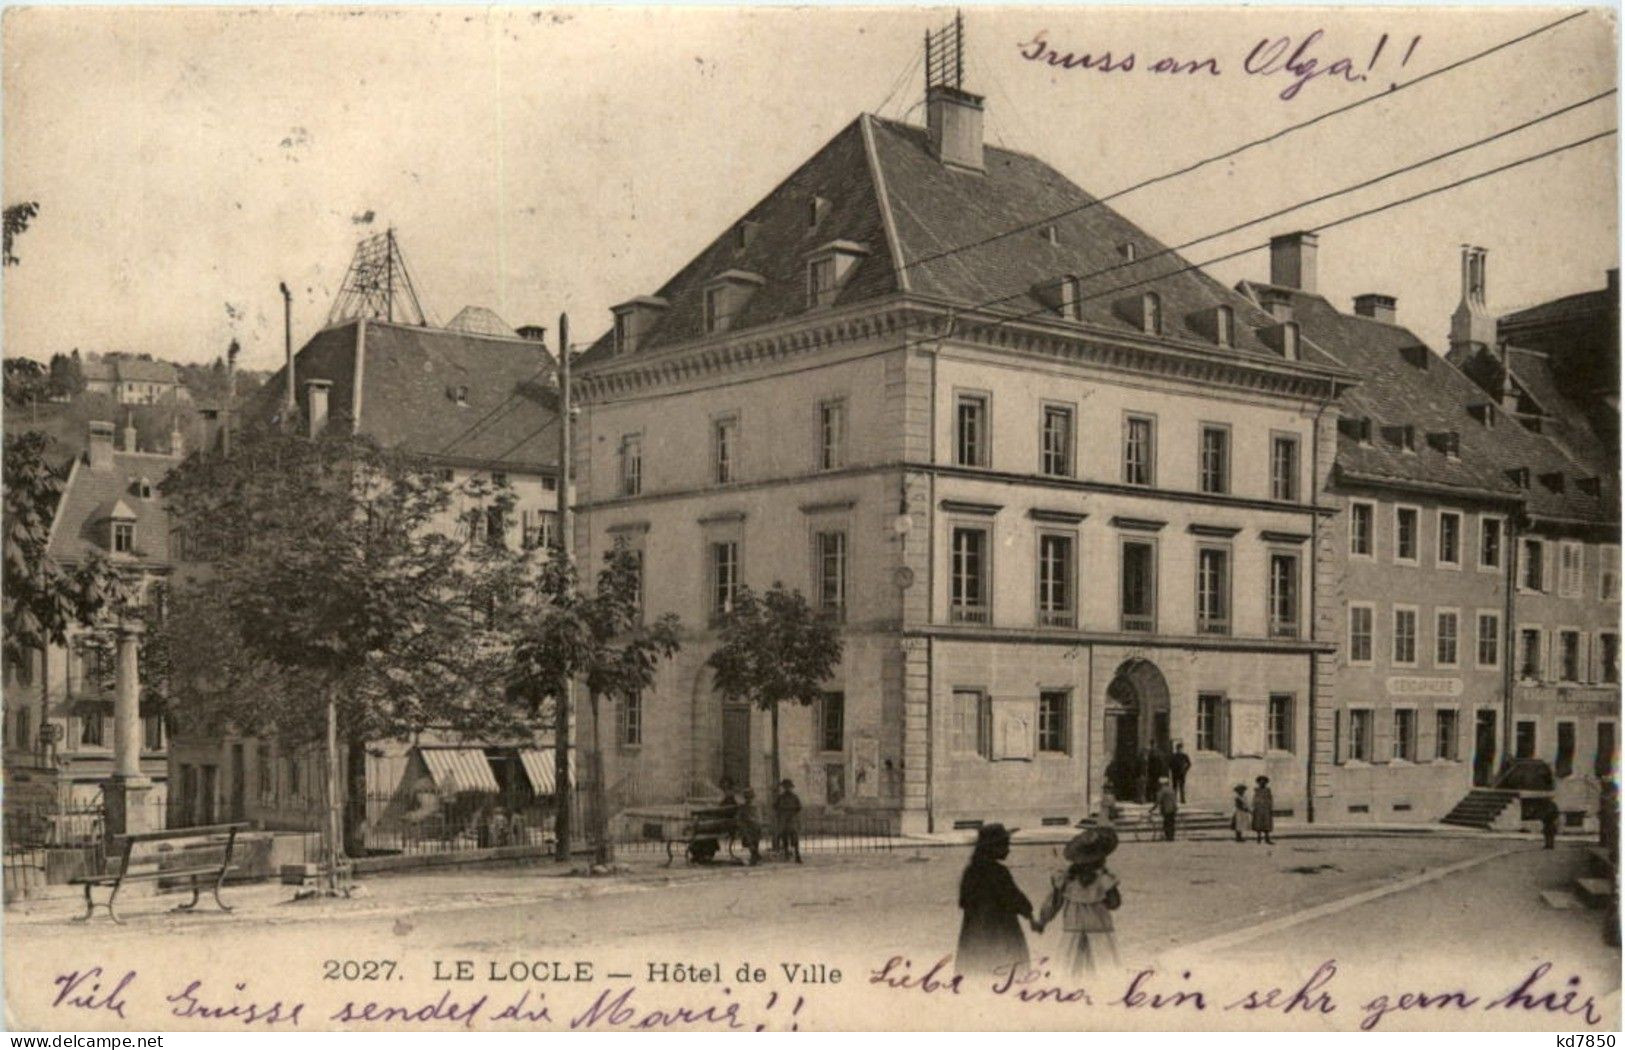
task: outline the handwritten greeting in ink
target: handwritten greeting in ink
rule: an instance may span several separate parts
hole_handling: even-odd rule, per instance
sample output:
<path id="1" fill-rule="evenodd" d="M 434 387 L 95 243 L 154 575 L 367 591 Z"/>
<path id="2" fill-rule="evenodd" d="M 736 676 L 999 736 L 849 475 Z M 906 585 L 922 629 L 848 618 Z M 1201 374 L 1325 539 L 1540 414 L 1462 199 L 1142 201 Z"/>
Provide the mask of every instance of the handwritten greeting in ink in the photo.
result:
<path id="1" fill-rule="evenodd" d="M 1114 74 L 1144 73 L 1203 78 L 1218 77 L 1235 68 L 1245 75 L 1286 81 L 1276 97 L 1291 102 L 1314 80 L 1359 84 L 1406 67 L 1421 43 L 1421 36 L 1412 36 L 1403 48 L 1390 48 L 1390 34 L 1382 33 L 1371 46 L 1361 49 L 1339 48 L 1328 43 L 1324 30 L 1318 28 L 1298 37 L 1290 34 L 1261 38 L 1245 55 L 1222 59 L 1215 55 L 1175 55 L 1157 52 L 1145 54 L 1135 51 L 1091 50 L 1066 43 L 1052 43 L 1047 30 L 1039 29 L 1030 40 L 1017 45 L 1021 59 L 1064 70 Z"/>

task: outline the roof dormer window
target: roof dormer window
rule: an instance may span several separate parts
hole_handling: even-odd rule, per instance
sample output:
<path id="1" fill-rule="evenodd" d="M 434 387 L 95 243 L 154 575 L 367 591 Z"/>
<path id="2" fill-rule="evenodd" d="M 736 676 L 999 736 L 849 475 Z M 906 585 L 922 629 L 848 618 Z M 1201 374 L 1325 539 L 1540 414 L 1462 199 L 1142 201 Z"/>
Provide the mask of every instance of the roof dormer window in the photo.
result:
<path id="1" fill-rule="evenodd" d="M 725 310 L 724 295 L 724 289 L 718 285 L 705 289 L 704 302 L 704 324 L 706 333 L 713 333 L 725 326 L 727 317 Z"/>
<path id="2" fill-rule="evenodd" d="M 669 305 L 666 299 L 644 295 L 612 307 L 614 318 L 614 349 L 617 354 L 630 353 L 640 349 L 646 336 L 653 328 Z"/>
<path id="3" fill-rule="evenodd" d="M 1071 321 L 1081 321 L 1081 283 L 1079 278 L 1071 274 L 1062 278 L 1061 285 L 1060 312 L 1062 317 Z"/>
<path id="4" fill-rule="evenodd" d="M 1157 292 L 1145 292 L 1143 298 L 1142 318 L 1144 333 L 1152 335 L 1161 335 L 1163 328 L 1162 304 L 1160 297 Z"/>
<path id="5" fill-rule="evenodd" d="M 745 218 L 735 225 L 733 232 L 733 247 L 736 252 L 745 250 L 754 238 L 759 223 Z"/>
<path id="6" fill-rule="evenodd" d="M 849 241 L 832 241 L 820 247 L 810 254 L 807 265 L 808 307 L 813 308 L 833 305 L 840 288 L 851 274 L 857 262 L 868 253 L 868 247 Z"/>
<path id="7" fill-rule="evenodd" d="M 128 554 L 133 552 L 134 546 L 134 521 L 113 521 L 111 535 L 111 548 L 115 553 Z"/>
<path id="8" fill-rule="evenodd" d="M 151 499 L 153 490 L 151 482 L 147 477 L 144 476 L 139 478 L 133 483 L 132 488 L 133 494 L 140 499 Z"/>
<path id="9" fill-rule="evenodd" d="M 1216 308 L 1215 315 L 1215 343 L 1222 347 L 1233 347 L 1235 342 L 1234 335 L 1234 312 L 1232 308 L 1226 305 L 1221 305 Z"/>
<path id="10" fill-rule="evenodd" d="M 1506 473 L 1508 477 L 1518 488 L 1527 490 L 1530 486 L 1530 471 L 1526 466 L 1509 469 Z"/>
<path id="11" fill-rule="evenodd" d="M 1285 359 L 1291 361 L 1298 361 L 1301 357 L 1300 332 L 1299 324 L 1294 321 L 1288 321 L 1282 324 L 1282 354 Z"/>
<path id="12" fill-rule="evenodd" d="M 759 275 L 739 270 L 728 270 L 714 278 L 705 288 L 703 307 L 705 332 L 709 334 L 731 329 L 753 293 L 767 282 Z"/>
<path id="13" fill-rule="evenodd" d="M 1125 263 L 1132 263 L 1136 261 L 1138 257 L 1137 246 L 1132 242 L 1123 242 L 1118 247 L 1119 254 Z"/>
<path id="14" fill-rule="evenodd" d="M 624 313 L 617 313 L 614 317 L 614 331 L 613 336 L 614 350 L 616 354 L 624 353 L 631 349 L 630 340 L 630 317 Z"/>
<path id="15" fill-rule="evenodd" d="M 817 228 L 827 213 L 830 201 L 822 197 L 814 195 L 809 199 L 807 209 L 807 225 L 809 229 Z"/>
<path id="16" fill-rule="evenodd" d="M 1053 246 L 1058 246 L 1060 242 L 1058 227 L 1052 224 L 1047 225 L 1042 228 L 1041 234 L 1046 242 Z"/>

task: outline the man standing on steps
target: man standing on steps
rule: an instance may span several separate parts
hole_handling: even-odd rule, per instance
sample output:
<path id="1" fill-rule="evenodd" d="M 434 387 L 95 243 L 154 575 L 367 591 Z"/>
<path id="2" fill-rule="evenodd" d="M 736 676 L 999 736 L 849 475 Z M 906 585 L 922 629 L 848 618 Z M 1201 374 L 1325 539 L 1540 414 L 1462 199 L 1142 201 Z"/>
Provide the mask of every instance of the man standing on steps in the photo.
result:
<path id="1" fill-rule="evenodd" d="M 1182 741 L 1175 741 L 1173 752 L 1169 759 L 1169 770 L 1171 775 L 1173 787 L 1177 794 L 1179 803 L 1183 804 L 1187 802 L 1186 789 L 1186 780 L 1191 764 L 1191 759 L 1183 750 Z"/>
<path id="2" fill-rule="evenodd" d="M 1164 776 L 1159 782 L 1160 786 L 1156 799 L 1156 806 L 1162 817 L 1165 839 L 1170 842 L 1174 841 L 1179 800 L 1177 794 Z"/>

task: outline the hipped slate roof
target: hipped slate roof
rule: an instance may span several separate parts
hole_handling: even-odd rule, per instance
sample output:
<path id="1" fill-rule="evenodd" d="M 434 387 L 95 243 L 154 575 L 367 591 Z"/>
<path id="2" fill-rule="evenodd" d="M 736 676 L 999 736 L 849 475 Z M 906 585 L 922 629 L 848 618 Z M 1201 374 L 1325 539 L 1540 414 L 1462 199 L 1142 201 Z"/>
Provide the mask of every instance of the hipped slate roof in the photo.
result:
<path id="1" fill-rule="evenodd" d="M 112 451 L 110 467 L 92 468 L 88 449 L 74 461 L 59 501 L 50 536 L 49 554 L 61 563 L 76 564 L 97 551 L 116 563 L 153 567 L 169 564 L 170 520 L 157 488 L 177 460 L 167 455 Z M 134 518 L 134 550 L 129 554 L 112 553 L 110 519 L 115 516 L 128 521 L 127 515 Z M 138 487 L 143 478 L 151 485 L 151 497 L 141 498 Z"/>
<path id="2" fill-rule="evenodd" d="M 1340 312 L 1321 296 L 1255 282 L 1243 282 L 1242 291 L 1255 296 L 1269 292 L 1288 295 L 1304 336 L 1362 379 L 1341 397 L 1338 405 L 1343 418 L 1369 417 L 1373 436 L 1368 444 L 1340 430 L 1336 463 L 1339 474 L 1357 480 L 1445 486 L 1490 498 L 1523 499 L 1531 515 L 1601 522 L 1617 522 L 1617 484 L 1604 474 L 1601 498 L 1582 492 L 1579 479 L 1599 474 L 1577 464 L 1545 437 L 1532 433 L 1497 409 L 1495 426 L 1488 428 L 1469 411 L 1469 406 L 1490 403 L 1494 398 L 1403 326 Z M 1403 451 L 1383 428 L 1415 426 L 1416 451 Z M 1428 440 L 1430 434 L 1458 433 L 1460 454 L 1454 458 Z M 1553 472 L 1564 475 L 1563 492 L 1553 492 L 1540 478 Z M 1507 471 L 1521 467 L 1529 468 L 1530 486 L 1523 490 Z"/>
<path id="3" fill-rule="evenodd" d="M 349 426 L 358 418 L 360 431 L 387 447 L 487 469 L 549 470 L 557 465 L 557 396 L 548 384 L 556 365 L 551 355 L 536 341 L 370 320 L 349 322 L 317 333 L 295 356 L 296 397 L 302 419 L 308 380 L 328 380 L 329 426 Z M 282 411 L 286 369 L 280 369 L 264 385 L 245 415 L 251 420 L 271 421 Z M 360 398 L 356 399 L 358 343 L 365 345 L 360 365 Z"/>
<path id="4" fill-rule="evenodd" d="M 107 355 L 99 358 L 88 358 L 81 362 L 81 369 L 85 377 L 90 380 L 176 384 L 180 381 L 177 368 L 171 362 L 148 360 L 131 357 Z"/>
<path id="5" fill-rule="evenodd" d="M 991 310 L 1061 320 L 1039 287 L 1054 289 L 1067 274 L 1082 277 L 1082 323 L 1135 335 L 1144 333 L 1115 303 L 1155 290 L 1162 300 L 1165 338 L 1197 343 L 1219 351 L 1197 317 L 1224 303 L 1236 311 L 1236 347 L 1228 352 L 1244 358 L 1281 359 L 1253 329 L 1275 323 L 1258 307 L 1166 250 L 1165 246 L 1046 164 L 1027 154 L 986 145 L 984 174 L 951 169 L 935 159 L 924 128 L 863 115 L 843 130 L 740 219 L 752 230 L 746 246 L 738 248 L 732 226 L 654 293 L 670 305 L 639 342 L 638 355 L 702 337 L 704 288 L 727 270 L 745 271 L 766 279 L 729 326 L 739 329 L 808 315 L 806 261 L 810 252 L 832 241 L 854 242 L 867 249 L 839 290 L 836 307 L 905 292 L 966 307 L 992 303 Z M 583 358 L 584 367 L 611 359 L 612 339 L 606 332 Z M 829 201 L 828 212 L 815 228 L 808 224 L 808 203 L 815 195 Z M 1125 266 L 1121 248 L 1132 243 L 1140 261 Z M 1311 364 L 1332 364 L 1311 350 L 1303 359 Z M 1035 228 L 1008 236 L 998 236 L 1031 223 Z M 1055 226 L 1055 244 L 1045 233 Z"/>

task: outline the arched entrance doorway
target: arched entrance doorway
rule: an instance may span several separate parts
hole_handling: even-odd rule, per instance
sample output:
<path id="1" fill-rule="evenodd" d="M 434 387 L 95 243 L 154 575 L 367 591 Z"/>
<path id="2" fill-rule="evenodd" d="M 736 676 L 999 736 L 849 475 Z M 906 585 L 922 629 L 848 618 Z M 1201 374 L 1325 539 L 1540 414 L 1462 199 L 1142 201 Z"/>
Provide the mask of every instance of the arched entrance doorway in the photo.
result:
<path id="1" fill-rule="evenodd" d="M 1156 665 L 1145 659 L 1131 659 L 1119 665 L 1107 690 L 1105 713 L 1105 749 L 1108 756 L 1106 778 L 1117 798 L 1130 801 L 1149 801 L 1156 793 L 1156 777 L 1166 773 L 1166 757 L 1170 751 L 1170 697 L 1166 681 Z"/>

